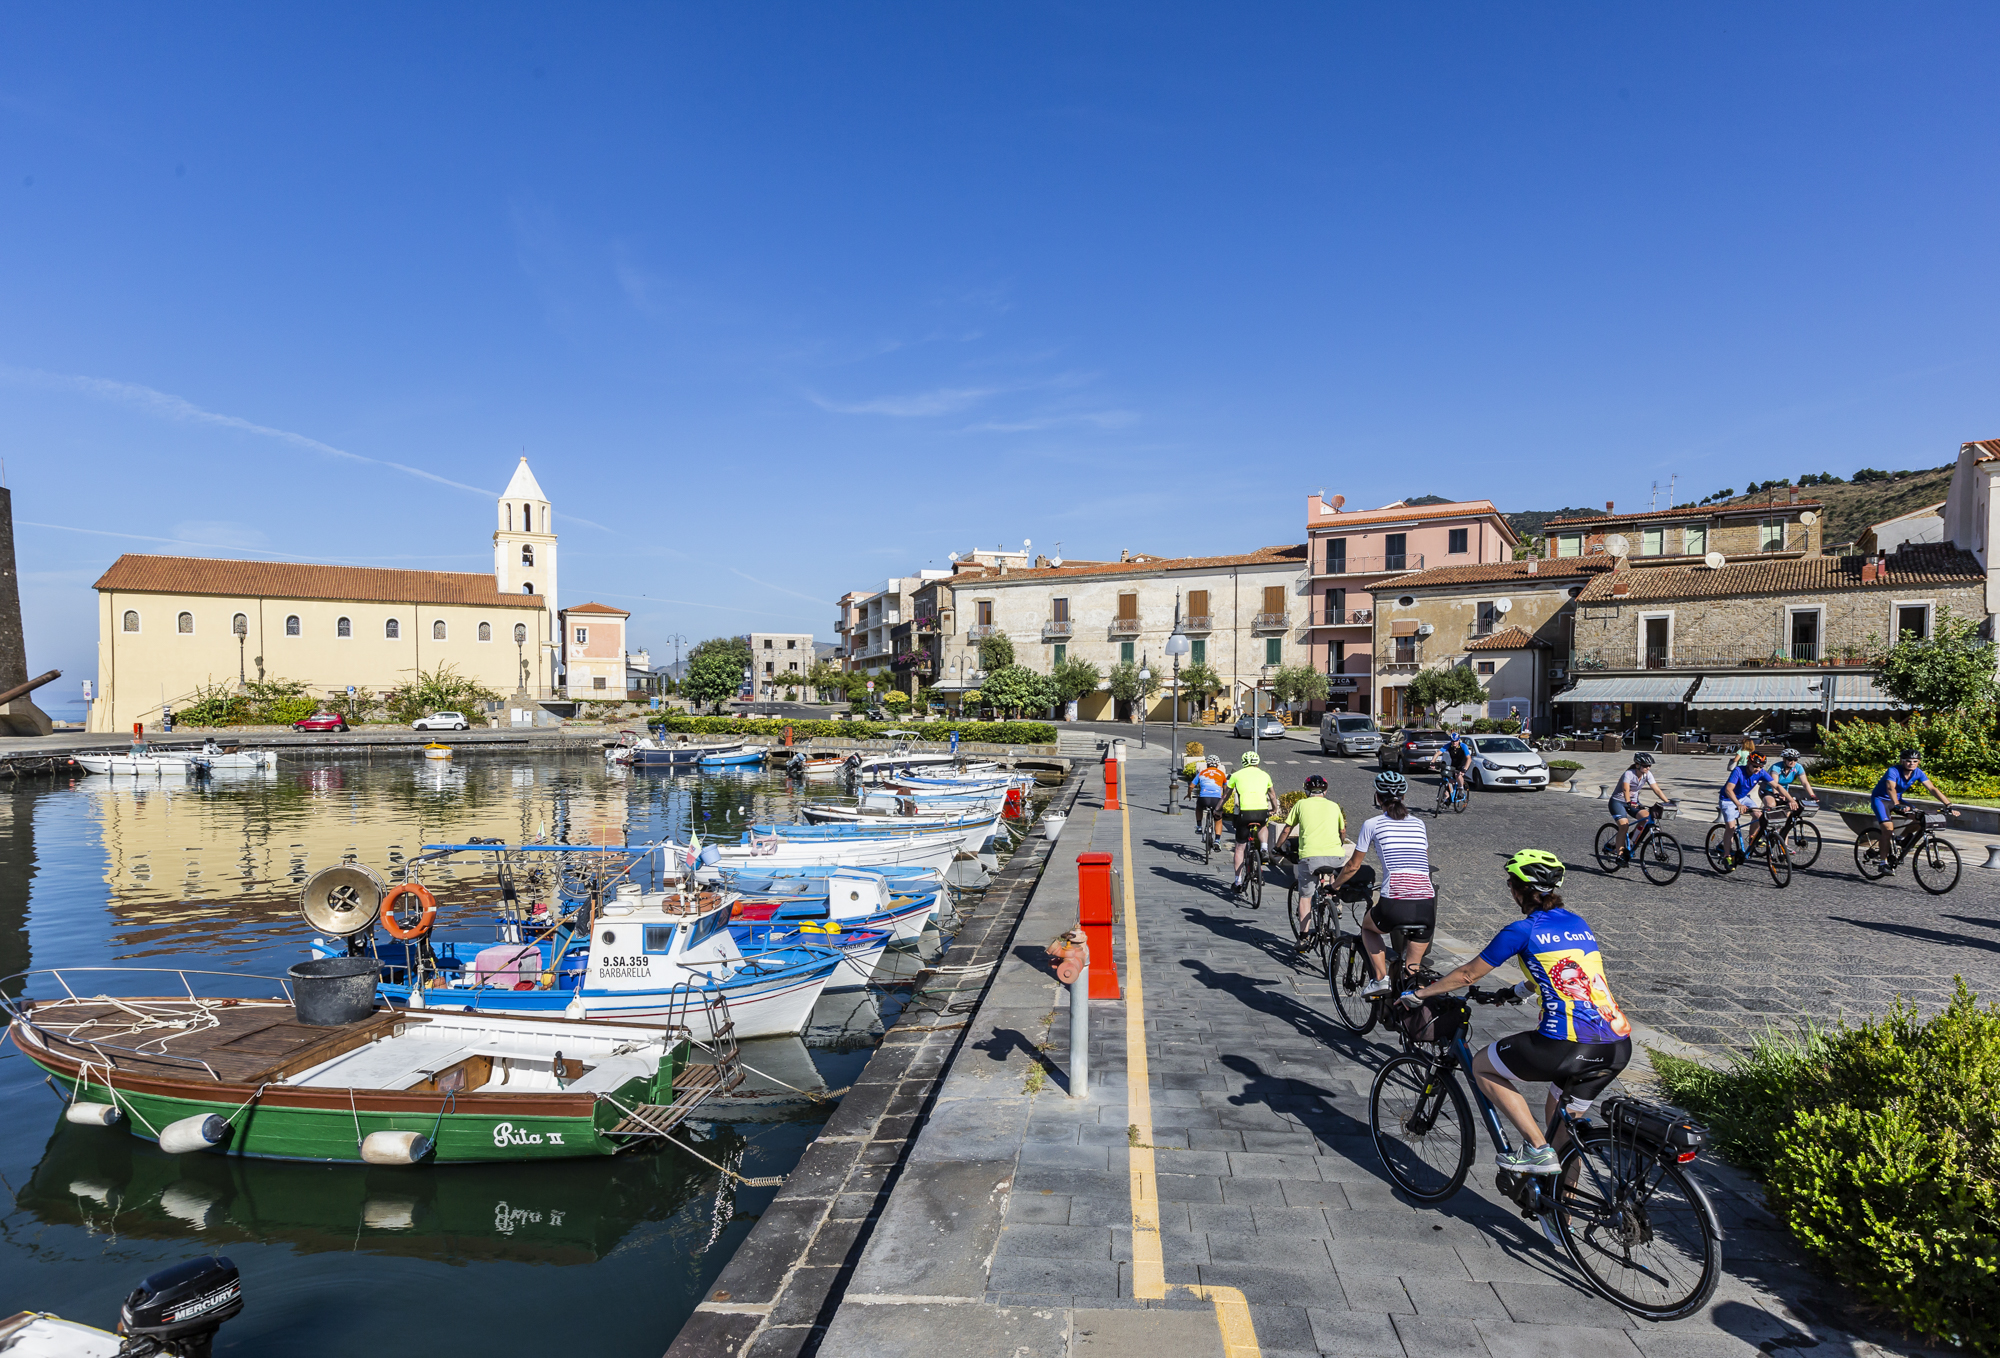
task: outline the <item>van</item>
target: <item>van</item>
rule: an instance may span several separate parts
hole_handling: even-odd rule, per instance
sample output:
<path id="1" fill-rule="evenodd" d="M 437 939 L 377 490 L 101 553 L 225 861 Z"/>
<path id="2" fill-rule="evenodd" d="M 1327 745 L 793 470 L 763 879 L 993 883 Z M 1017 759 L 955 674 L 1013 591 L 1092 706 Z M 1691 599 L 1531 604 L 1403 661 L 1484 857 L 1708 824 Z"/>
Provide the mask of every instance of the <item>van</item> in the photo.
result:
<path id="1" fill-rule="evenodd" d="M 1376 754 L 1380 748 L 1383 737 L 1370 716 L 1329 711 L 1323 718 L 1320 731 L 1320 748 L 1322 753 L 1346 756 Z"/>

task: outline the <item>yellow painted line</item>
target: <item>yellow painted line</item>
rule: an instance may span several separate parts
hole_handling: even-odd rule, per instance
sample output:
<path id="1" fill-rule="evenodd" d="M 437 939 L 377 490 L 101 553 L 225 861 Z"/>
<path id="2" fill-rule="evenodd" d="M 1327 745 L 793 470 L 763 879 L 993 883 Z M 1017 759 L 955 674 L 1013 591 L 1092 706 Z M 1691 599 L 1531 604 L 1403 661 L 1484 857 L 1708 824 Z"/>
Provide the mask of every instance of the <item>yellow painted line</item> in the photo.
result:
<path id="1" fill-rule="evenodd" d="M 1128 1105 L 1128 1119 L 1134 1131 L 1129 1166 L 1134 1261 L 1133 1292 L 1136 1299 L 1164 1300 L 1170 1291 L 1164 1275 L 1150 1100 L 1140 948 L 1132 861 L 1129 804 L 1122 803 L 1122 865 L 1126 972 L 1125 983 Z M 1218 1286 L 1174 1284 L 1213 1304 L 1226 1358 L 1262 1358 L 1246 1298 L 1239 1289 Z"/>

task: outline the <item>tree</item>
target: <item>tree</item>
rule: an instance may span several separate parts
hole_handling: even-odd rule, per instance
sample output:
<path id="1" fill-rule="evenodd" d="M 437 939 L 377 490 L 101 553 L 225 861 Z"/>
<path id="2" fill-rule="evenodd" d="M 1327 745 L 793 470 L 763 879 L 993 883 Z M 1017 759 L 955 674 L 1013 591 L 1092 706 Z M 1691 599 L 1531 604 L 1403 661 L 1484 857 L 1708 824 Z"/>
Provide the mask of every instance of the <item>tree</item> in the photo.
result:
<path id="1" fill-rule="evenodd" d="M 884 704 L 899 715 L 907 708 L 911 700 L 908 695 L 899 690 L 892 690 L 882 696 Z"/>
<path id="2" fill-rule="evenodd" d="M 727 649 L 717 648 L 698 655 L 688 663 L 681 690 L 696 707 L 709 706 L 719 712 L 722 703 L 738 694 L 743 684 L 743 672 L 748 652 L 746 647 L 741 654 Z"/>
<path id="3" fill-rule="evenodd" d="M 1996 681 L 1994 646 L 1977 640 L 1978 625 L 1972 619 L 1955 616 L 1948 607 L 1941 607 L 1930 637 L 1920 638 L 1907 633 L 1883 657 L 1878 685 L 1892 696 L 1919 710 L 1933 712 L 1962 712 L 1977 708 L 1990 708 L 2000 696 L 2000 681 Z"/>
<path id="4" fill-rule="evenodd" d="M 827 694 L 844 689 L 847 676 L 838 666 L 823 658 L 817 658 L 805 673 L 805 682 L 817 695 L 818 701 L 825 702 L 829 700 Z"/>
<path id="5" fill-rule="evenodd" d="M 1219 676 L 1206 663 L 1199 662 L 1183 667 L 1180 674 L 1181 692 L 1192 698 L 1197 709 L 1204 705 L 1225 687 Z"/>
<path id="6" fill-rule="evenodd" d="M 978 642 L 979 665 L 981 669 L 990 673 L 1014 665 L 1016 658 L 1013 643 L 1005 633 L 995 633 Z"/>
<path id="7" fill-rule="evenodd" d="M 1428 714 L 1462 704 L 1484 702 L 1486 693 L 1469 667 L 1453 664 L 1443 668 L 1423 670 L 1413 678 L 1406 692 L 1410 702 Z"/>
<path id="8" fill-rule="evenodd" d="M 1095 663 L 1080 659 L 1065 659 L 1054 667 L 1050 676 L 1058 701 L 1066 704 L 1077 700 L 1088 693 L 1096 691 L 1103 678 Z"/>
<path id="9" fill-rule="evenodd" d="M 1115 666 L 1109 673 L 1110 690 L 1115 698 L 1121 701 L 1139 704 L 1158 686 L 1157 676 L 1141 680 L 1139 667 L 1136 663 L 1128 661 Z"/>
<path id="10" fill-rule="evenodd" d="M 989 672 L 983 683 L 983 698 L 998 712 L 1018 713 L 1023 710 L 1045 710 L 1055 701 L 1052 681 L 1020 665 L 1008 665 Z"/>
<path id="11" fill-rule="evenodd" d="M 1310 666 L 1282 666 L 1272 680 L 1273 691 L 1280 700 L 1289 703 L 1305 703 L 1324 700 L 1329 692 L 1326 677 Z"/>
<path id="12" fill-rule="evenodd" d="M 391 721 L 403 723 L 441 710 L 454 710 L 470 714 L 479 710 L 482 704 L 500 702 L 500 695 L 458 672 L 454 666 L 441 663 L 430 673 L 417 670 L 414 678 L 392 689 L 384 701 Z"/>
<path id="13" fill-rule="evenodd" d="M 746 639 L 740 636 L 713 637 L 697 644 L 687 656 L 690 662 L 712 654 L 727 653 L 734 656 L 739 670 L 750 665 L 752 659 L 750 647 Z"/>

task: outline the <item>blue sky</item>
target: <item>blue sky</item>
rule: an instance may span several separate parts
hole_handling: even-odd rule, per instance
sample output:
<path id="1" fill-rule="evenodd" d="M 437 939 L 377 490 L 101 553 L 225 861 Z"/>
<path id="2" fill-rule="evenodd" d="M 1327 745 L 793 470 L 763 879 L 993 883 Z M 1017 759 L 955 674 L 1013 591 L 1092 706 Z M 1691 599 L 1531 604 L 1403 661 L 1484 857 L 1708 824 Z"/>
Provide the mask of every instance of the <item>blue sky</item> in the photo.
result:
<path id="1" fill-rule="evenodd" d="M 1998 175 L 1990 68 L 2000 16 L 1993 6 L 1020 5 L 699 6 L 10 6 L 0 14 L 0 452 L 13 493 L 31 664 L 94 673 L 93 579 L 124 549 L 488 569 L 493 496 L 525 450 L 560 516 L 565 603 L 593 597 L 634 609 L 638 642 L 764 627 L 831 631 L 834 597 L 973 545 L 1204 554 L 1299 539 L 1305 494 L 1323 487 L 1366 505 L 1405 495 L 1492 496 L 1505 510 L 1645 499 L 1676 473 L 1683 499 L 1781 474 L 1944 464 L 1962 439 L 1999 434 L 1992 237 Z"/>

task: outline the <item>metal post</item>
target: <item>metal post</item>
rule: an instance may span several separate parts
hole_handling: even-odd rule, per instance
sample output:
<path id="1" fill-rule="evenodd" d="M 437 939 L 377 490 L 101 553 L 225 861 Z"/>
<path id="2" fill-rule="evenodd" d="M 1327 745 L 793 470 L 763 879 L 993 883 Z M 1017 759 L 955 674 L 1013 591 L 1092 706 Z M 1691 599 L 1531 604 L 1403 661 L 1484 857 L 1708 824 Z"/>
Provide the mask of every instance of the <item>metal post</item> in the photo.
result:
<path id="1" fill-rule="evenodd" d="M 1089 989 L 1089 969 L 1087 965 L 1070 984 L 1070 1014 L 1069 1093 L 1072 1098 L 1086 1098 L 1088 1093 L 1089 1065 L 1088 1057 L 1089 1023 L 1088 995 Z"/>
<path id="2" fill-rule="evenodd" d="M 1172 657 L 1172 733 L 1169 750 L 1168 766 L 1169 786 L 1166 811 L 1170 815 L 1177 814 L 1178 802 L 1176 782 L 1176 761 L 1181 761 L 1183 757 L 1178 736 L 1178 676 L 1179 658 L 1177 654 Z"/>

